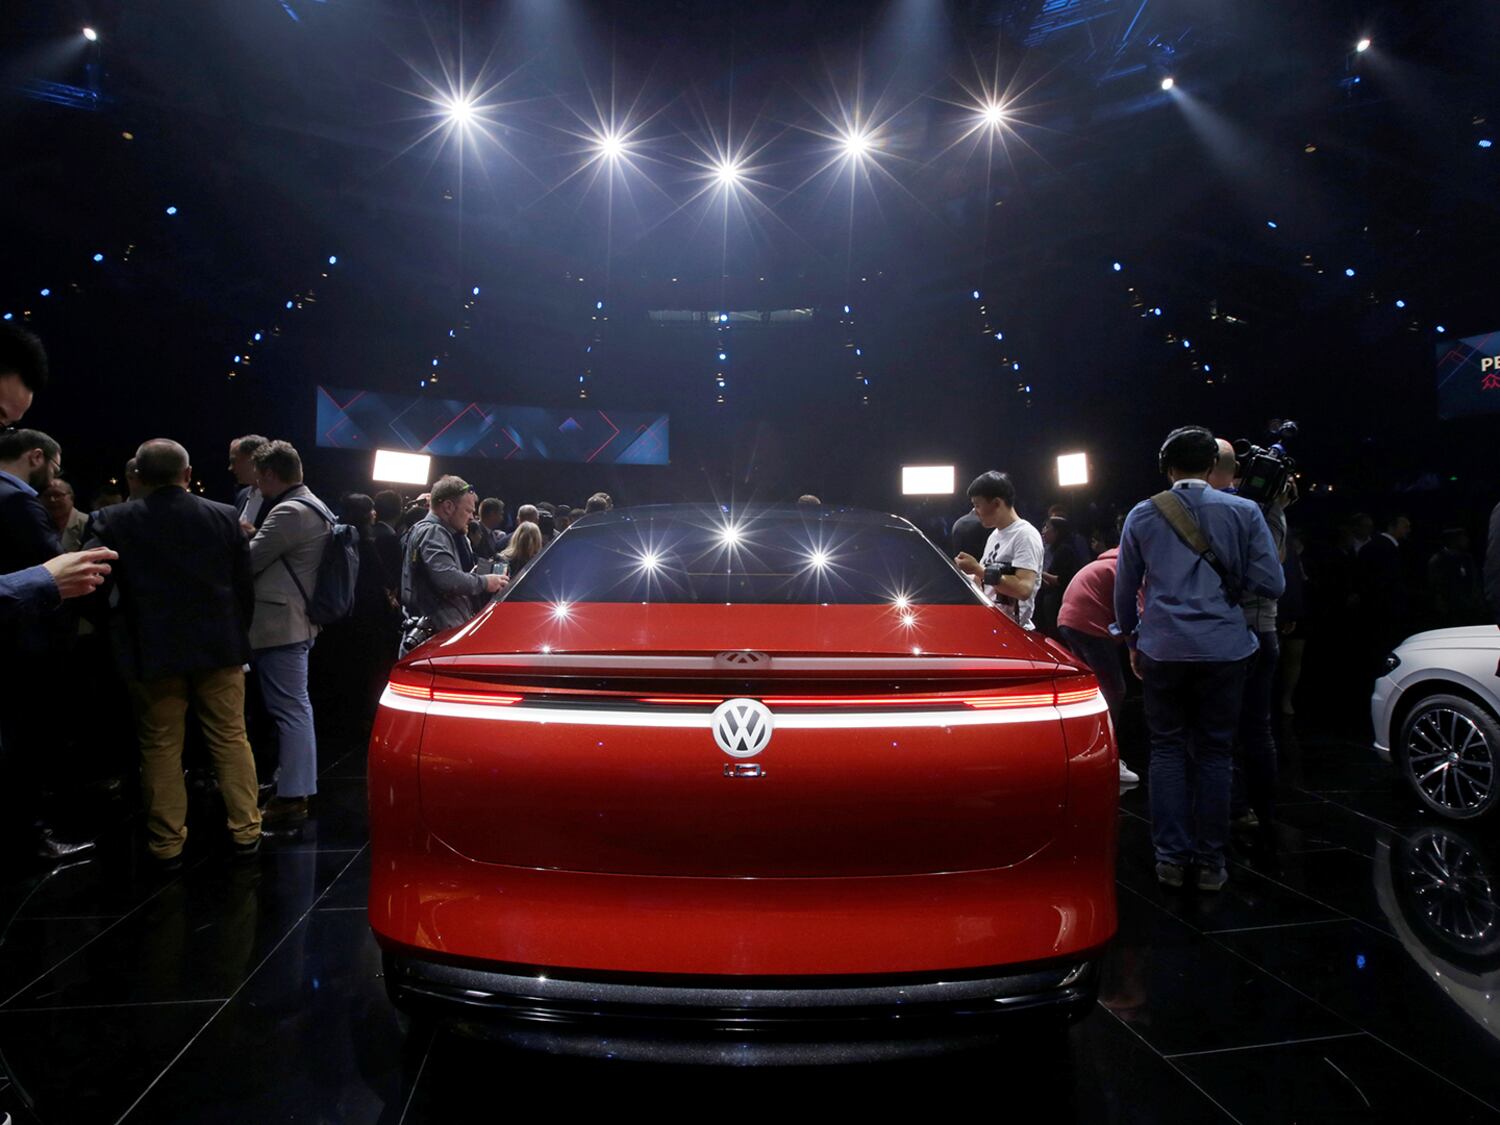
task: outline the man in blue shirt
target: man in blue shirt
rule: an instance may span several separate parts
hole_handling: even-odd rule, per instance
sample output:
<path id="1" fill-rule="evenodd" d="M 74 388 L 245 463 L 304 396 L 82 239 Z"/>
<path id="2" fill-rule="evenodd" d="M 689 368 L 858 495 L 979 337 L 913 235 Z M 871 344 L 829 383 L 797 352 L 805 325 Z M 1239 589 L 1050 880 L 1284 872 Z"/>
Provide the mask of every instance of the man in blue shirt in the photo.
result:
<path id="1" fill-rule="evenodd" d="M 1259 509 L 1250 501 L 1208 488 L 1207 478 L 1220 454 L 1215 436 L 1203 427 L 1184 427 L 1170 433 L 1159 454 L 1159 465 L 1173 485 L 1170 492 L 1140 503 L 1129 513 L 1122 530 L 1115 594 L 1116 620 L 1130 648 L 1131 667 L 1143 683 L 1146 718 L 1151 735 L 1150 799 L 1157 877 L 1165 886 L 1182 886 L 1186 867 L 1195 865 L 1199 890 L 1218 891 L 1228 879 L 1223 853 L 1229 830 L 1232 749 L 1249 661 L 1258 646 L 1238 602 L 1245 592 L 1275 599 L 1284 591 L 1284 577 L 1271 536 Z M 1185 512 L 1175 528 L 1166 512 Z M 1201 535 L 1196 548 L 1183 535 Z"/>

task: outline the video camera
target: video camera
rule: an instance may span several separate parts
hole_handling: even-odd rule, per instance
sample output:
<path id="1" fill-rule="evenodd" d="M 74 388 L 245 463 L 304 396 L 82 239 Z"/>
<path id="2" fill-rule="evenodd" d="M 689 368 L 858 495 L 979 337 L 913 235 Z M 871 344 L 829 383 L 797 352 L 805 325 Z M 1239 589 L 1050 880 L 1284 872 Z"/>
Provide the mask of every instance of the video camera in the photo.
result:
<path id="1" fill-rule="evenodd" d="M 1247 439 L 1240 439 L 1234 443 L 1239 483 L 1238 495 L 1259 504 L 1269 503 L 1282 496 L 1295 469 L 1295 462 L 1288 453 L 1285 442 L 1298 436 L 1298 425 L 1292 420 L 1273 419 L 1268 427 L 1272 443 L 1265 447 L 1254 444 Z"/>

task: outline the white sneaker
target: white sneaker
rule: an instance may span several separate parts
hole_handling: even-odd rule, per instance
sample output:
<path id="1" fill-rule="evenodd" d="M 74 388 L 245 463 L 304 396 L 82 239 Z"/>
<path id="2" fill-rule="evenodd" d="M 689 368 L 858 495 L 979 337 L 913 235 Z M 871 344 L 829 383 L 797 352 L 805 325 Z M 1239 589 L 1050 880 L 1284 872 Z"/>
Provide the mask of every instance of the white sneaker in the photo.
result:
<path id="1" fill-rule="evenodd" d="M 1139 775 L 1127 767 L 1127 766 L 1121 759 L 1118 764 L 1119 766 L 1119 783 L 1122 785 L 1134 785 L 1139 783 L 1140 779 Z"/>

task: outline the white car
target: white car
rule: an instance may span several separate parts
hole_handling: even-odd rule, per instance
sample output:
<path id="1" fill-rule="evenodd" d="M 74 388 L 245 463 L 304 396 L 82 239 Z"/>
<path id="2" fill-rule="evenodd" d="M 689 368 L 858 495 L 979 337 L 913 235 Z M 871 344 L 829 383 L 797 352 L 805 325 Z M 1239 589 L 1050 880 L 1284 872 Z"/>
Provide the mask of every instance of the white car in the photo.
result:
<path id="1" fill-rule="evenodd" d="M 1500 803 L 1500 683 L 1500 629 L 1492 625 L 1435 630 L 1410 636 L 1386 658 L 1385 674 L 1376 681 L 1371 705 L 1377 752 L 1400 769 L 1420 802 L 1437 815 L 1453 820 L 1473 820 L 1490 815 Z"/>

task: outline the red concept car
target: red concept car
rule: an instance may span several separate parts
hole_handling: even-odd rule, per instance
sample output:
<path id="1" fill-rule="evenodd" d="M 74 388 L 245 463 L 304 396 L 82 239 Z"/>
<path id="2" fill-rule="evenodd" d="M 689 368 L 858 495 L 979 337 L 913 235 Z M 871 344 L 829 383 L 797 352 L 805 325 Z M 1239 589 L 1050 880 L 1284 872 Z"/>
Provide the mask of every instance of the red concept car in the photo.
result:
<path id="1" fill-rule="evenodd" d="M 660 506 L 589 515 L 561 534 L 499 600 L 462 629 L 437 637 L 398 665 L 384 694 L 368 757 L 373 871 L 369 908 L 393 1000 L 414 1013 L 484 1011 L 551 1024 L 753 1032 L 838 1026 L 909 1027 L 929 1016 L 972 1029 L 967 1017 L 1043 1007 L 1081 1016 L 1096 994 L 1096 960 L 1114 932 L 1117 765 L 1112 728 L 1095 680 L 1062 650 L 1003 617 L 909 522 L 859 511 Z"/>

